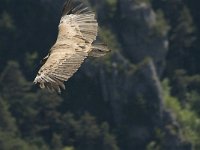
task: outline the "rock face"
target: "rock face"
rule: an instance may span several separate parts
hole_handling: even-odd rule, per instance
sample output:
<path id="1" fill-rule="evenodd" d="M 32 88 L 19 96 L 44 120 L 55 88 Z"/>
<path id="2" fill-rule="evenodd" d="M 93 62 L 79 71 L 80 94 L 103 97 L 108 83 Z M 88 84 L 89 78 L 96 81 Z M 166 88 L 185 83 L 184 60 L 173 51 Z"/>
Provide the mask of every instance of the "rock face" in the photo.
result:
<path id="1" fill-rule="evenodd" d="M 92 61 L 84 67 L 84 74 L 93 78 L 98 78 L 98 83 L 101 89 L 99 89 L 103 99 L 111 109 L 109 110 L 108 114 L 112 114 L 111 118 L 118 130 L 118 135 L 123 136 L 124 141 L 120 141 L 120 137 L 118 137 L 122 149 L 135 149 L 142 150 L 147 148 L 148 143 L 155 140 L 157 136 L 157 131 L 161 130 L 164 135 L 163 138 L 164 142 L 160 143 L 161 150 L 192 150 L 190 144 L 184 143 L 180 134 L 174 134 L 168 129 L 168 125 L 172 125 L 174 128 L 177 124 L 173 119 L 171 112 L 165 110 L 163 102 L 162 90 L 159 77 L 162 74 L 165 62 L 165 58 L 168 49 L 167 30 L 168 32 L 167 25 L 163 28 L 158 27 L 159 21 L 158 17 L 149 4 L 132 0 L 118 0 L 118 12 L 121 16 L 113 28 L 118 28 L 116 35 L 118 35 L 118 39 L 121 43 L 122 51 L 118 52 L 115 51 L 110 58 L 111 62 L 107 63 L 94 66 Z M 99 14 L 100 18 L 105 13 L 101 7 L 106 2 L 104 1 L 98 5 Z M 97 70 L 97 67 L 99 71 L 94 74 L 89 70 Z"/>
<path id="2" fill-rule="evenodd" d="M 158 17 L 152 9 L 150 5 L 146 3 L 142 2 L 138 3 L 133 0 L 132 1 L 128 0 L 121 0 L 120 3 L 120 10 L 122 18 L 120 26 L 121 26 L 120 34 L 122 38 L 123 42 L 123 48 L 129 57 L 132 62 L 137 63 L 141 61 L 146 57 L 150 57 L 153 58 L 154 62 L 155 63 L 158 75 L 161 75 L 164 67 L 164 63 L 165 57 L 168 49 L 167 30 L 168 32 L 167 26 L 162 28 L 162 30 L 157 28 L 160 28 L 157 26 L 158 22 Z M 127 28 L 127 22 L 132 22 L 128 26 Z"/>
<path id="3" fill-rule="evenodd" d="M 100 99 L 104 101 L 106 106 L 103 114 L 109 114 L 108 119 L 113 126 L 114 126 L 117 133 L 119 141 L 120 147 L 123 149 L 137 149 L 141 150 L 146 149 L 148 144 L 161 136 L 163 141 L 159 143 L 162 150 L 192 150 L 190 143 L 185 143 L 180 133 L 180 128 L 178 124 L 170 111 L 166 110 L 164 106 L 163 101 L 162 90 L 159 78 L 157 74 L 155 66 L 152 59 L 147 59 L 143 60 L 140 64 L 134 65 L 119 53 L 113 53 L 110 59 L 114 58 L 111 64 L 100 64 L 101 60 L 95 66 L 93 61 L 90 61 L 85 64 L 82 69 L 83 76 L 95 80 L 94 84 L 90 85 L 94 91 L 98 91 L 98 94 L 94 94 L 90 99 L 95 100 Z M 173 133 L 173 129 L 177 130 L 176 134 Z M 96 95 L 101 95 L 101 97 L 96 98 Z M 99 89 L 95 89 L 96 86 Z M 80 80 L 77 82 L 81 82 Z M 86 97 L 87 93 L 84 97 Z"/>
<path id="4" fill-rule="evenodd" d="M 102 90 L 104 99 L 109 101 L 112 109 L 111 113 L 115 116 L 114 121 L 119 129 L 122 135 L 125 136 L 127 141 L 123 141 L 123 143 L 126 143 L 124 149 L 133 149 L 137 147 L 139 149 L 145 149 L 143 143 L 147 143 L 151 138 L 153 133 L 152 129 L 159 126 L 161 122 L 163 110 L 163 101 L 161 93 L 161 88 L 159 80 L 152 60 L 148 59 L 137 68 L 132 67 L 131 64 L 123 66 L 121 67 L 127 69 L 119 71 L 117 67 L 119 64 L 114 67 L 111 72 L 114 72 L 108 76 L 109 73 L 106 72 L 101 68 L 100 77 L 102 85 Z M 151 116 L 148 115 L 151 114 Z"/>

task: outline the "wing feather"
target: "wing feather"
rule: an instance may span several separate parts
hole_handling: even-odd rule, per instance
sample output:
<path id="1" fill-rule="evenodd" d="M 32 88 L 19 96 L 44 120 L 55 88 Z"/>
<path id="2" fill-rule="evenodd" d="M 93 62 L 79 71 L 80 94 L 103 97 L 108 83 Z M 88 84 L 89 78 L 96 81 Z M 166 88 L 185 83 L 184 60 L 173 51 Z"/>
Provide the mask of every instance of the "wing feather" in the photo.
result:
<path id="1" fill-rule="evenodd" d="M 82 36 L 87 42 L 92 43 L 96 38 L 98 30 L 98 25 L 97 21 L 95 17 L 95 13 L 90 10 L 82 1 L 78 0 L 68 0 L 65 4 L 63 9 L 62 16 L 60 23 L 61 26 L 59 27 L 61 28 L 63 27 L 62 24 L 75 24 L 73 25 L 77 26 L 78 30 L 81 34 Z"/>
<path id="2" fill-rule="evenodd" d="M 40 83 L 40 87 L 50 89 L 50 91 L 54 91 L 61 92 L 60 87 L 65 90 L 65 86 L 63 82 L 68 80 L 78 69 L 88 54 L 84 52 L 78 52 L 76 53 L 66 57 L 66 59 L 59 59 L 59 61 L 55 61 L 55 62 L 52 66 L 52 59 L 51 57 L 55 57 L 57 55 L 50 55 L 48 60 L 47 61 L 42 67 L 39 71 L 37 76 L 34 81 L 34 83 Z M 77 63 L 74 63 L 75 62 Z"/>

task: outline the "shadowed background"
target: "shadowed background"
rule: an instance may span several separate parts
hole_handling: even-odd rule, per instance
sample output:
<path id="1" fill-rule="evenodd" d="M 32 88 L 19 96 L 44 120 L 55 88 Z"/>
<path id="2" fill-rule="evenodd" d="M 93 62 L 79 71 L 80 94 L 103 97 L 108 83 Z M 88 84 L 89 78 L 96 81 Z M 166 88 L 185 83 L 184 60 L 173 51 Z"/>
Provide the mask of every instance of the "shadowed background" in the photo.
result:
<path id="1" fill-rule="evenodd" d="M 57 34 L 57 27 L 60 19 L 61 11 L 64 0 L 0 0 L 0 150 L 7 150 L 200 150 L 200 144 L 200 60 L 200 22 L 199 3 L 195 0 L 89 0 L 90 5 L 96 12 L 100 27 L 100 35 L 112 51 L 109 55 L 102 58 L 88 58 L 79 70 L 66 84 L 66 90 L 60 95 L 52 94 L 33 85 L 32 82 L 39 68 L 39 62 L 47 53 L 50 47 L 54 44 Z"/>

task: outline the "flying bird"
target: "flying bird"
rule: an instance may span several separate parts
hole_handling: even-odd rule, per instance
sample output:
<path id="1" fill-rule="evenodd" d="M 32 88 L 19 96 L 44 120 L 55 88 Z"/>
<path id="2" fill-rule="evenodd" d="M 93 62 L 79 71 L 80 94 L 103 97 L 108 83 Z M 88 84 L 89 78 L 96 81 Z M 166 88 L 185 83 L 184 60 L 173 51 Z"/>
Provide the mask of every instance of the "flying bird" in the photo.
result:
<path id="1" fill-rule="evenodd" d="M 38 72 L 34 82 L 36 84 L 38 83 L 41 88 L 46 88 L 52 91 L 61 92 L 61 89 L 65 89 L 64 81 L 66 81 L 76 72 L 83 62 L 88 56 L 99 57 L 103 56 L 110 51 L 105 44 L 100 43 L 96 42 L 96 40 L 98 33 L 98 24 L 96 19 L 95 14 L 83 1 L 79 0 L 67 0 L 64 5 L 62 12 L 62 14 L 58 28 L 58 35 L 57 39 L 55 43 L 51 48 L 49 52 L 45 58 L 41 61 L 42 65 Z"/>

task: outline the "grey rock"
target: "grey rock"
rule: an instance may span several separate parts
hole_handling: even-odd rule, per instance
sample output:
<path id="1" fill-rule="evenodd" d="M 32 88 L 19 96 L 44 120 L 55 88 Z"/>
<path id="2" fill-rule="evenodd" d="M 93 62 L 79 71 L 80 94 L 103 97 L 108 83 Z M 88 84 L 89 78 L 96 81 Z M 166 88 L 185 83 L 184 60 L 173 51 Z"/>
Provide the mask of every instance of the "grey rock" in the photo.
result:
<path id="1" fill-rule="evenodd" d="M 120 0 L 120 6 L 121 18 L 122 18 L 119 25 L 121 29 L 120 32 L 120 36 L 123 42 L 122 46 L 125 52 L 125 55 L 129 57 L 129 58 L 132 62 L 137 63 L 141 61 L 146 57 L 150 57 L 153 58 L 154 62 L 155 63 L 157 72 L 159 76 L 162 74 L 165 62 L 165 58 L 168 50 L 168 41 L 167 36 L 168 30 L 167 26 L 162 31 L 158 31 L 161 33 L 156 33 L 157 28 L 156 25 L 158 22 L 157 15 L 149 4 L 142 2 L 136 2 L 133 0 L 132 1 L 128 0 Z"/>

